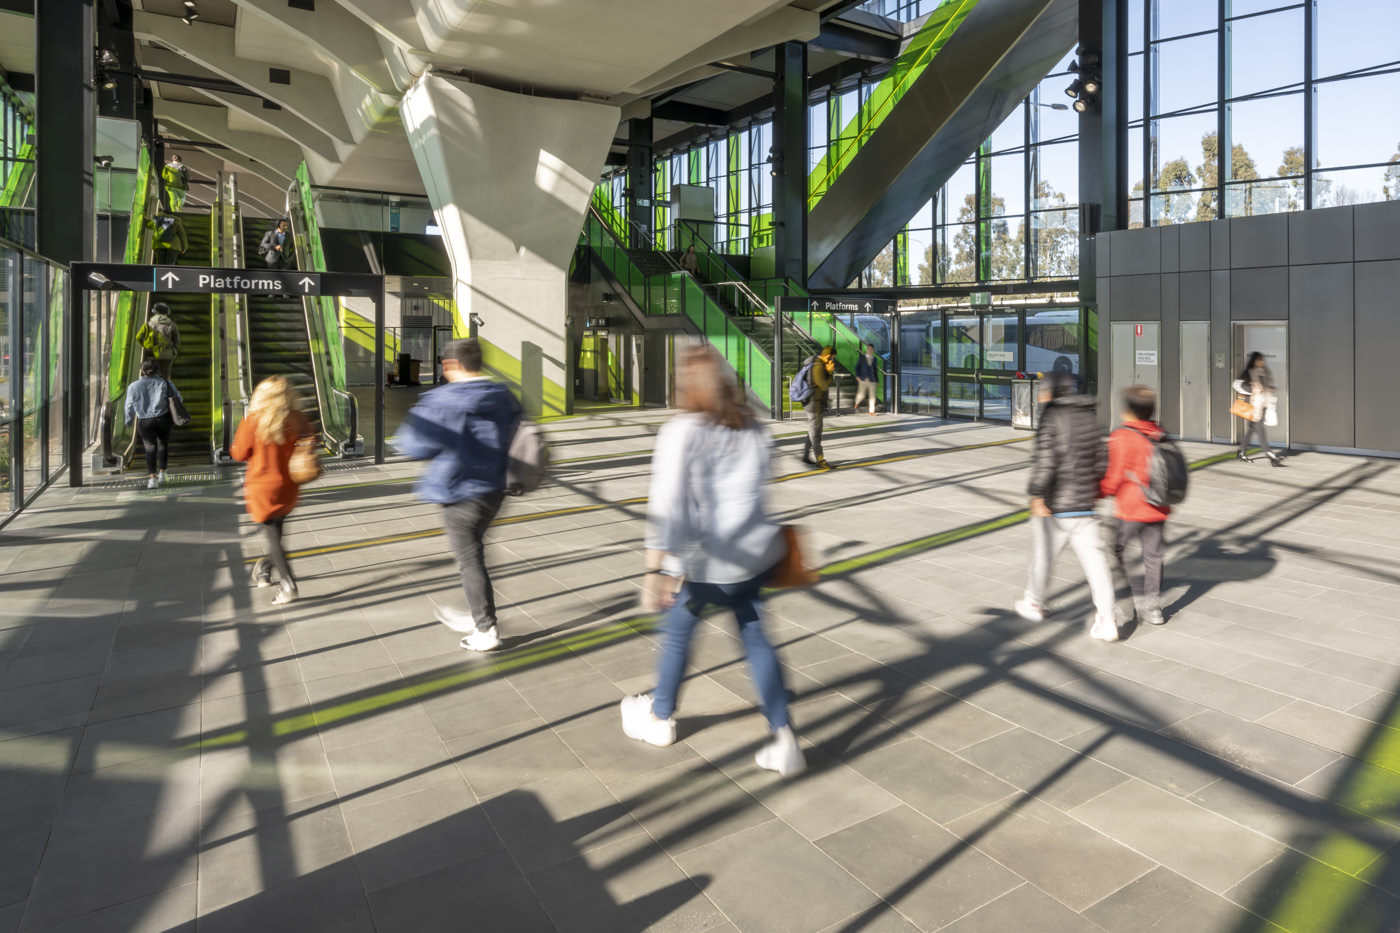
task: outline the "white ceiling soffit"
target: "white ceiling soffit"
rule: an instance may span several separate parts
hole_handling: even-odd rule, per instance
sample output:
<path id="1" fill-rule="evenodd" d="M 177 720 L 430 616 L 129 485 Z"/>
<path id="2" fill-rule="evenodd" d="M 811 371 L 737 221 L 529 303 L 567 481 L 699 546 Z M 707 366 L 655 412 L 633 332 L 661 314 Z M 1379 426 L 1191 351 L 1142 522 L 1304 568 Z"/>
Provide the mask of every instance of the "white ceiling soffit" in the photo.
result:
<path id="1" fill-rule="evenodd" d="M 271 169 L 276 175 L 291 181 L 303 156 L 300 148 L 279 136 L 233 129 L 228 124 L 228 111 L 223 107 L 164 100 L 155 101 L 155 115 L 158 120 L 179 125 L 196 137 L 220 143 L 232 150 Z"/>
<path id="2" fill-rule="evenodd" d="M 523 3 L 498 0 L 338 0 L 362 20 L 426 62 L 447 69 L 458 69 L 528 86 L 573 90 L 609 97 L 646 90 L 647 79 L 733 31 L 755 26 L 777 12 L 786 12 L 789 32 L 770 42 L 818 34 L 818 14 L 788 9 L 786 0 L 573 0 L 548 3 Z M 750 44 L 740 41 L 724 46 L 748 52 L 761 46 L 761 40 Z"/>
<path id="3" fill-rule="evenodd" d="M 275 102 L 343 143 L 353 143 L 370 129 L 355 107 L 356 119 L 348 120 L 334 86 L 325 76 L 279 62 L 272 63 L 253 61 L 238 56 L 235 49 L 234 28 L 196 23 L 187 27 L 180 19 L 137 11 L 133 18 L 133 31 L 138 39 L 159 44 L 173 49 L 209 70 Z M 274 83 L 270 80 L 270 68 L 286 69 L 291 84 Z M 382 118 L 383 114 L 374 114 L 374 119 Z"/>
<path id="4" fill-rule="evenodd" d="M 34 74 L 36 65 L 35 35 L 35 21 L 32 15 L 7 12 L 0 12 L 0 66 L 8 73 Z"/>
<path id="5" fill-rule="evenodd" d="M 285 0 L 235 0 L 241 11 L 237 24 L 236 51 L 239 56 L 269 63 L 292 62 L 333 80 L 342 72 L 349 71 L 369 89 L 396 96 L 404 87 L 397 85 L 380 44 L 380 36 L 370 27 L 334 2 L 321 3 L 314 12 L 290 7 Z"/>

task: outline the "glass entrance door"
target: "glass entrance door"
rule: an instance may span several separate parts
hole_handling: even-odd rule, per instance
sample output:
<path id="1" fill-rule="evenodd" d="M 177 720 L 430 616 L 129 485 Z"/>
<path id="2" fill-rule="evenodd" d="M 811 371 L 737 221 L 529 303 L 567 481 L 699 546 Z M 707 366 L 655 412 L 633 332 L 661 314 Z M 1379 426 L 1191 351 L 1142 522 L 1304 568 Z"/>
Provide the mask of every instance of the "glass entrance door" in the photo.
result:
<path id="1" fill-rule="evenodd" d="M 946 396 L 948 417 L 1010 422 L 1011 413 L 1010 399 L 1011 381 L 1018 369 L 1020 352 L 1020 311 L 972 313 L 951 312 L 945 315 L 944 326 L 946 353 Z"/>

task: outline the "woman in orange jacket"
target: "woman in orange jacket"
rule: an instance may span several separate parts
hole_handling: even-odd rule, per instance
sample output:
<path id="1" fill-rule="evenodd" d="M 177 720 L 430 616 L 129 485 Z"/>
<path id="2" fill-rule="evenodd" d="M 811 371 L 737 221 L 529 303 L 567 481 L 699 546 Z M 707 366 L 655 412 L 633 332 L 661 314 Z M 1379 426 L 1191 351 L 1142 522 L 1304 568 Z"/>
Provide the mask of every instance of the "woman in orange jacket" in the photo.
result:
<path id="1" fill-rule="evenodd" d="M 262 525 L 268 553 L 254 564 L 251 581 L 260 588 L 272 585 L 274 569 L 278 576 L 279 591 L 273 601 L 277 606 L 297 599 L 297 585 L 281 542 L 285 519 L 297 502 L 299 487 L 292 479 L 289 466 L 298 439 L 309 433 L 309 421 L 297 410 L 290 383 L 282 376 L 271 376 L 259 383 L 253 394 L 245 417 L 238 427 L 231 452 L 234 459 L 248 463 L 244 484 L 246 510 L 252 519 Z"/>

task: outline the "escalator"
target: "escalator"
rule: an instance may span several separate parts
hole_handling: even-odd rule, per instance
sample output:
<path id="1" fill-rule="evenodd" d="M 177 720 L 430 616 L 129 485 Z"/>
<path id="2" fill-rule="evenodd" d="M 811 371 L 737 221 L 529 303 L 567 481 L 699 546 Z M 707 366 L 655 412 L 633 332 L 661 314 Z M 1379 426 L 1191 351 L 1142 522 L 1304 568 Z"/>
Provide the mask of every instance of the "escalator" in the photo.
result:
<path id="1" fill-rule="evenodd" d="M 214 376 L 217 372 L 211 344 L 211 296 L 205 294 L 164 293 L 152 296 L 152 302 L 163 301 L 170 309 L 170 315 L 179 327 L 180 347 L 171 369 L 171 380 L 178 388 L 191 417 L 190 424 L 172 430 L 170 437 L 170 462 L 172 466 L 209 465 L 213 460 L 212 448 Z M 211 265 L 211 216 L 206 214 L 184 213 L 183 220 L 189 249 L 179 257 L 177 265 L 206 266 Z M 132 463 L 143 469 L 138 441 L 134 449 Z"/>
<path id="2" fill-rule="evenodd" d="M 1077 37 L 1077 0 L 946 0 L 928 20 L 862 110 L 809 179 L 808 254 L 809 286 L 816 288 L 844 288 L 880 253 L 921 205 L 927 202 L 1070 50 Z"/>
<path id="3" fill-rule="evenodd" d="M 322 430 L 305 310 L 301 297 L 249 295 L 247 299 L 251 384 L 255 386 L 264 379 L 274 375 L 286 376 L 300 397 L 301 410 L 310 418 L 316 432 Z M 256 247 L 266 232 L 276 226 L 276 219 L 244 218 L 241 223 L 243 243 L 248 244 L 245 261 L 252 266 L 261 266 L 264 260 L 255 255 Z"/>

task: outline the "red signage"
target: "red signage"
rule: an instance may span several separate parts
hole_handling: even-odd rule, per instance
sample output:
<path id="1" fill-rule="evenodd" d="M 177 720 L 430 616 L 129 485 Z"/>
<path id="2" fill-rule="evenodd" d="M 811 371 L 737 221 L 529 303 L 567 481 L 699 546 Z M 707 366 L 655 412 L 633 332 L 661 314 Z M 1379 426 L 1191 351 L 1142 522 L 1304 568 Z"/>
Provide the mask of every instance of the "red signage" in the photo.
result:
<path id="1" fill-rule="evenodd" d="M 1143 337 L 1143 325 L 1138 323 L 1135 327 L 1135 337 Z"/>

